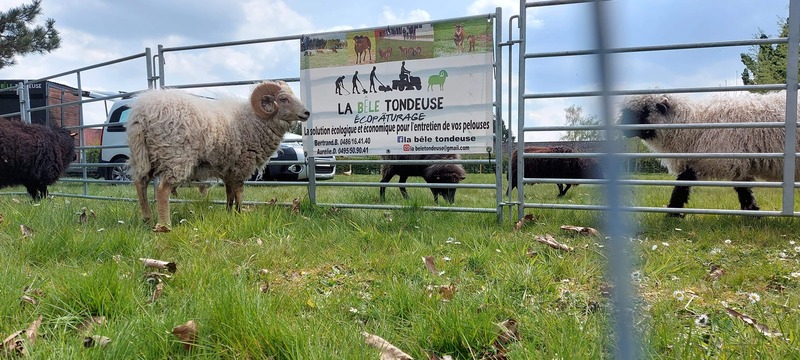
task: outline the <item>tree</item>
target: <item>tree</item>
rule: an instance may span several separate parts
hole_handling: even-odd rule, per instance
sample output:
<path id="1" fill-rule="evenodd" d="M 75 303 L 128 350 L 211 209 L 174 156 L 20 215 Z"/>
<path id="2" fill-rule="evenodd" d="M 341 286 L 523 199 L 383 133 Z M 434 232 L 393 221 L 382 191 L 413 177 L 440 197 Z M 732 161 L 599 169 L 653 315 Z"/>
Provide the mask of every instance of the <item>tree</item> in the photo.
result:
<path id="1" fill-rule="evenodd" d="M 741 53 L 741 60 L 745 67 L 742 73 L 742 80 L 744 85 L 771 84 L 783 84 L 786 80 L 786 69 L 788 50 L 788 46 L 785 42 L 780 44 L 764 44 L 756 46 L 752 46 L 749 53 Z M 780 32 L 780 37 L 788 37 L 788 20 L 779 22 Z M 764 39 L 770 38 L 760 29 L 757 38 Z"/>
<path id="2" fill-rule="evenodd" d="M 16 65 L 15 56 L 36 53 L 42 54 L 57 49 L 60 45 L 60 37 L 58 31 L 54 28 L 55 20 L 47 19 L 44 26 L 33 26 L 35 18 L 41 14 L 41 0 L 34 0 L 29 4 L 24 4 L 0 13 L 0 69 L 9 66 Z"/>
<path id="3" fill-rule="evenodd" d="M 575 105 L 573 105 L 565 109 L 566 126 L 575 126 L 600 125 L 600 121 L 597 115 L 584 116 L 582 107 Z M 560 137 L 560 140 L 569 141 L 596 141 L 603 140 L 603 134 L 602 130 L 570 130 Z"/>

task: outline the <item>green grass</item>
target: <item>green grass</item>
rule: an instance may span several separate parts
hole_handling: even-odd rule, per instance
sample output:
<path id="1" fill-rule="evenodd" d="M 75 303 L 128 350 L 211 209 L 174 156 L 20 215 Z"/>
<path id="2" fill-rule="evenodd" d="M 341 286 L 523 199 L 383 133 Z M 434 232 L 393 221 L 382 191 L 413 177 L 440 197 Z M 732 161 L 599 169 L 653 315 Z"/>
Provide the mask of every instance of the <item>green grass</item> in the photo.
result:
<path id="1" fill-rule="evenodd" d="M 309 205 L 305 187 L 247 187 L 245 200 L 291 202 L 295 197 L 303 200 L 299 215 L 280 205 L 247 206 L 242 213 L 227 213 L 223 206 L 210 202 L 224 198 L 224 189 L 213 187 L 207 200 L 191 188 L 180 188 L 180 197 L 198 202 L 172 204 L 174 227 L 170 234 L 154 234 L 141 220 L 136 203 L 96 200 L 57 196 L 33 205 L 26 195 L 0 195 L 0 337 L 4 338 L 42 316 L 38 339 L 30 349 L 31 358 L 174 358 L 189 355 L 196 358 L 347 359 L 378 358 L 378 351 L 367 346 L 359 335 L 363 330 L 382 337 L 416 358 L 424 360 L 429 352 L 461 358 L 477 358 L 492 351 L 498 332 L 495 324 L 513 317 L 518 322 L 521 339 L 508 346 L 509 359 L 571 358 L 584 359 L 610 358 L 612 333 L 606 274 L 608 240 L 567 234 L 558 227 L 567 224 L 602 228 L 602 214 L 584 211 L 526 210 L 538 219 L 515 233 L 512 219 L 498 225 L 494 214 L 427 212 L 418 207 L 433 205 L 429 189 L 409 188 L 411 199 L 403 201 L 397 188 L 387 188 L 387 203 L 410 205 L 398 211 L 331 209 Z M 796 358 L 800 300 L 800 247 L 795 218 L 690 215 L 683 219 L 665 218 L 664 214 L 635 214 L 638 233 L 627 245 L 636 273 L 630 278 L 639 295 L 632 313 L 643 336 L 642 353 L 651 358 Z M 583 184 L 557 200 L 555 184 L 527 185 L 527 201 L 584 204 L 601 203 L 601 187 Z M 378 188 L 319 187 L 318 202 L 378 203 Z M 149 302 L 154 287 L 146 279 L 142 256 L 176 262 L 178 271 L 165 281 L 160 299 Z M 697 188 L 688 207 L 737 208 L 735 193 L 726 188 Z M 107 323 L 90 331 L 113 339 L 108 347 L 83 349 L 80 325 L 88 316 L 105 316 Z M 493 190 L 459 189 L 456 206 L 495 207 Z M 669 200 L 670 187 L 634 188 L 636 205 L 661 206 Z M 189 354 L 170 330 L 192 318 L 198 323 L 198 343 Z M 782 333 L 784 338 L 768 338 L 726 312 L 723 303 Z M 90 185 L 91 195 L 133 198 L 132 186 Z M 755 189 L 756 197 L 764 210 L 780 207 L 780 190 Z M 576 249 L 568 254 L 534 242 L 533 236 L 548 233 Z M 455 285 L 458 291 L 450 302 L 428 291 L 430 285 Z M 433 256 L 442 276 L 431 275 L 422 263 L 422 256 Z M 51 192 L 82 193 L 82 186 L 61 182 Z M 721 266 L 726 272 L 715 281 L 707 276 L 712 265 Z M 376 176 L 337 177 L 336 181 L 377 181 Z M 491 182 L 493 175 L 469 175 L 467 183 Z M 96 213 L 81 225 L 78 215 L 83 207 Z M 711 326 L 696 326 L 695 319 L 705 313 Z M 26 287 L 37 305 L 20 301 Z M 34 229 L 32 238 L 21 235 L 20 224 Z M 750 302 L 750 293 L 759 294 L 760 302 Z"/>

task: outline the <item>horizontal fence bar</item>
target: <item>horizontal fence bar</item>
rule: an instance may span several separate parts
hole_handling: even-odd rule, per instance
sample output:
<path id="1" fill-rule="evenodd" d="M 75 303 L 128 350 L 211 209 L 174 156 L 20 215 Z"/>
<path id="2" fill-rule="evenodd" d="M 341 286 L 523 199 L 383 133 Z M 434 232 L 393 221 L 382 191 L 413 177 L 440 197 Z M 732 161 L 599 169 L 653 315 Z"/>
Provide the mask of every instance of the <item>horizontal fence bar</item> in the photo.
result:
<path id="1" fill-rule="evenodd" d="M 781 211 L 759 210 L 737 210 L 715 209 L 670 208 L 664 207 L 648 207 L 628 206 L 616 207 L 617 211 L 632 212 L 658 212 L 662 213 L 710 215 L 745 215 L 757 217 L 764 216 L 781 216 L 785 215 Z M 538 203 L 524 203 L 523 208 L 571 210 L 609 211 L 608 207 L 604 205 L 582 205 L 560 204 Z M 790 216 L 799 216 L 800 212 L 793 212 Z"/>
<path id="2" fill-rule="evenodd" d="M 784 153 L 614 153 L 614 155 L 619 157 L 636 159 L 643 158 L 668 158 L 691 159 L 718 158 L 739 158 L 743 159 L 752 158 L 782 158 Z M 569 153 L 535 153 L 525 152 L 522 157 L 526 159 L 537 158 L 601 158 L 608 155 L 605 153 L 581 153 L 577 152 Z"/>
<path id="3" fill-rule="evenodd" d="M 725 47 L 747 46 L 780 44 L 784 44 L 788 43 L 788 38 L 773 38 L 769 39 L 755 39 L 709 42 L 704 42 L 646 46 L 640 46 L 619 48 L 605 49 L 604 53 L 615 54 L 676 50 L 701 49 Z M 596 55 L 600 53 L 595 49 L 587 49 L 585 50 L 575 50 L 548 52 L 532 53 L 523 54 L 525 59 L 531 59 L 548 58 L 570 56 L 577 56 Z"/>
<path id="4" fill-rule="evenodd" d="M 433 206 L 417 206 L 387 205 L 363 204 L 347 204 L 325 203 L 317 203 L 318 206 L 326 206 L 347 209 L 358 209 L 381 210 L 399 210 L 403 209 L 416 208 L 424 210 L 435 211 L 461 212 L 484 213 L 497 213 L 497 208 L 475 208 L 455 207 Z"/>
<path id="5" fill-rule="evenodd" d="M 736 128 L 782 128 L 786 126 L 786 122 L 743 122 L 739 123 L 682 123 L 648 124 L 613 124 L 612 128 L 616 130 L 657 129 L 708 129 L 723 128 L 727 129 Z M 559 125 L 557 126 L 538 126 L 524 127 L 522 131 L 551 131 L 594 130 L 604 130 L 607 128 L 603 125 L 579 125 L 575 126 Z"/>
<path id="6" fill-rule="evenodd" d="M 755 181 L 710 181 L 662 180 L 656 180 L 620 179 L 615 182 L 621 185 L 631 185 L 676 186 L 701 186 L 724 187 L 752 187 L 775 188 L 782 188 L 783 182 Z M 522 181 L 526 184 L 583 184 L 604 185 L 610 181 L 603 179 L 585 179 L 563 178 L 530 178 L 524 177 Z M 800 187 L 800 182 L 794 182 L 793 187 Z"/>
<path id="7" fill-rule="evenodd" d="M 162 53 L 178 51 L 194 50 L 215 48 L 219 47 L 236 46 L 264 43 L 277 42 L 295 40 L 300 40 L 302 35 L 291 35 L 289 36 L 285 36 L 268 38 L 264 38 L 226 42 L 222 42 L 205 44 L 191 45 L 187 46 L 165 47 L 161 48 Z"/>
<path id="8" fill-rule="evenodd" d="M 713 92 L 736 91 L 762 91 L 785 90 L 787 85 L 779 84 L 775 85 L 769 84 L 764 85 L 749 85 L 729 86 L 707 87 L 668 88 L 660 89 L 626 90 L 609 90 L 607 94 L 611 96 L 641 95 L 652 94 L 679 93 L 692 93 Z M 602 91 L 596 91 L 557 92 L 553 93 L 527 93 L 522 95 L 522 99 L 543 99 L 573 97 L 598 97 L 603 95 Z"/>

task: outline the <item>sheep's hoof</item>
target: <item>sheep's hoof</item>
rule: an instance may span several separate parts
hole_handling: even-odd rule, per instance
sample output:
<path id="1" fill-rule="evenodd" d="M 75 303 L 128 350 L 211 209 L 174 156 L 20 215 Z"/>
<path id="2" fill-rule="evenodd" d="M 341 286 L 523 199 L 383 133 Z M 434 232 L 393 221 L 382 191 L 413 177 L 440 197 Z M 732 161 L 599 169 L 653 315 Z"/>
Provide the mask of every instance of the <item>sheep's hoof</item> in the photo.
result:
<path id="1" fill-rule="evenodd" d="M 171 231 L 171 229 L 168 225 L 160 224 L 162 223 L 158 223 L 154 226 L 153 231 L 153 232 L 160 233 L 166 233 Z"/>

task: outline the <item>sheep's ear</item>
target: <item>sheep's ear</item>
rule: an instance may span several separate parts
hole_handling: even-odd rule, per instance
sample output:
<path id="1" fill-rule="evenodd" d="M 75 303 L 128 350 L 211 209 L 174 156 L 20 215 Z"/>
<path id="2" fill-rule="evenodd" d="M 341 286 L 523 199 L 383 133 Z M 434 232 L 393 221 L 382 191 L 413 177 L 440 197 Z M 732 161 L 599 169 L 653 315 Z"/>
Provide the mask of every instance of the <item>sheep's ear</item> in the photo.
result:
<path id="1" fill-rule="evenodd" d="M 656 104 L 656 108 L 658 112 L 662 115 L 666 115 L 669 109 L 669 102 L 667 98 L 663 98 L 660 102 Z"/>
<path id="2" fill-rule="evenodd" d="M 75 138 L 78 136 L 78 133 L 74 132 L 70 132 L 70 137 Z"/>

